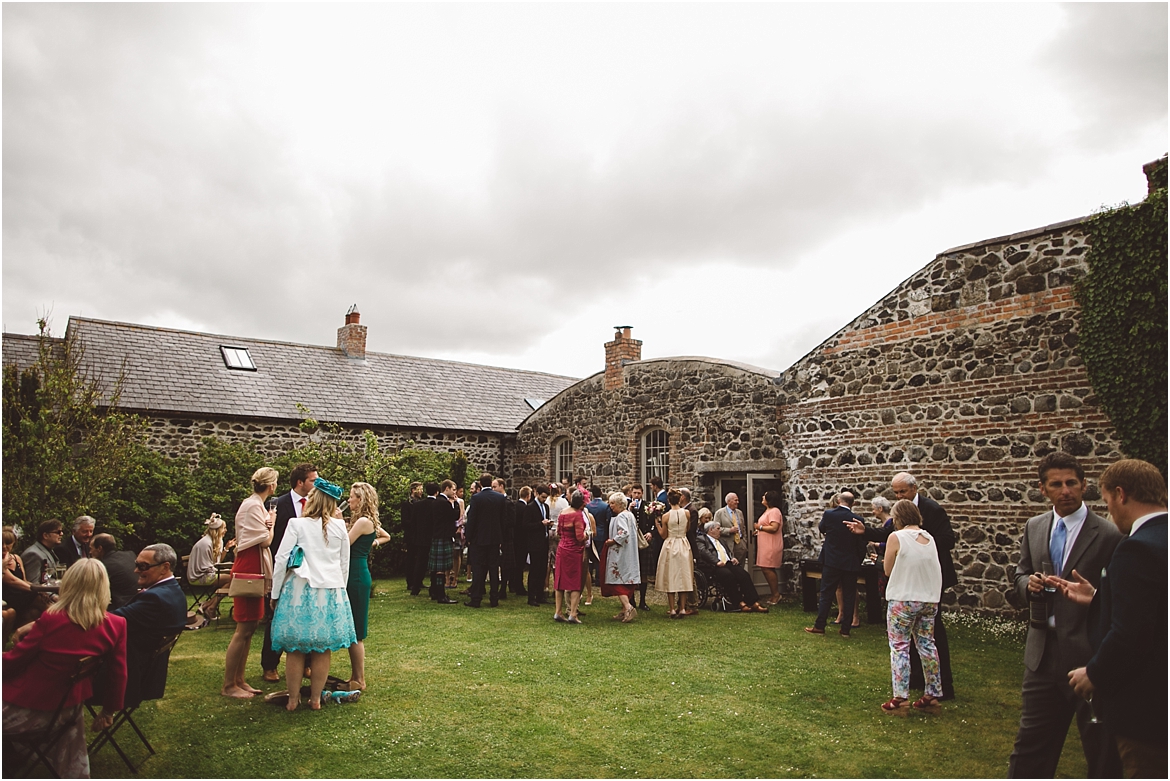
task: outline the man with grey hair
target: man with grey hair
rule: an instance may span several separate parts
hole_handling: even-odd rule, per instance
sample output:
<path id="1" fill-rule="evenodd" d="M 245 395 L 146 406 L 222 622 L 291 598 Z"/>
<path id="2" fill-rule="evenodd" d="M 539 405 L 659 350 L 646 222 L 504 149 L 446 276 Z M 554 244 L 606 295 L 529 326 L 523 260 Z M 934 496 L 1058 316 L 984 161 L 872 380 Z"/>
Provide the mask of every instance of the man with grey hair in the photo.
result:
<path id="1" fill-rule="evenodd" d="M 733 555 L 742 563 L 747 561 L 747 538 L 745 520 L 743 512 L 738 509 L 739 498 L 733 491 L 725 495 L 725 506 L 717 510 L 714 515 L 714 520 L 719 522 L 722 530 L 721 537 L 726 543 L 731 545 Z"/>
<path id="2" fill-rule="evenodd" d="M 697 536 L 694 552 L 696 565 L 701 571 L 718 584 L 724 595 L 738 611 L 767 613 L 769 609 L 760 604 L 759 596 L 749 573 L 742 567 L 739 559 L 733 556 L 721 538 L 722 527 L 718 521 L 712 520 L 703 525 L 703 532 Z"/>
<path id="3" fill-rule="evenodd" d="M 186 624 L 187 600 L 172 571 L 178 560 L 175 550 L 164 542 L 145 547 L 137 556 L 134 565 L 138 575 L 139 593 L 125 605 L 111 612 L 126 619 L 127 627 L 127 662 L 128 676 L 125 700 L 126 706 L 136 705 L 145 699 L 154 699 L 162 696 L 167 676 L 167 658 L 154 656 L 164 637 L 182 631 Z"/>
<path id="4" fill-rule="evenodd" d="M 957 575 L 951 555 L 955 542 L 955 535 L 947 513 L 939 504 L 925 493 L 919 493 L 915 476 L 905 471 L 895 474 L 891 480 L 891 489 L 897 500 L 910 500 L 916 505 L 922 517 L 922 528 L 935 539 L 937 553 L 942 572 L 942 593 L 958 584 Z M 939 700 L 950 700 L 954 698 L 953 676 L 949 659 L 949 645 L 943 621 L 943 610 L 936 612 L 934 637 L 938 653 L 943 696 Z M 859 523 L 852 526 L 854 533 L 864 533 L 867 540 L 884 543 L 892 532 L 892 528 L 874 529 Z M 915 646 L 911 643 L 911 688 L 925 688 L 920 659 Z"/>
<path id="5" fill-rule="evenodd" d="M 72 535 L 57 546 L 54 551 L 59 561 L 67 566 L 82 558 L 91 557 L 90 544 L 94 533 L 96 522 L 92 516 L 82 515 L 73 520 Z"/>

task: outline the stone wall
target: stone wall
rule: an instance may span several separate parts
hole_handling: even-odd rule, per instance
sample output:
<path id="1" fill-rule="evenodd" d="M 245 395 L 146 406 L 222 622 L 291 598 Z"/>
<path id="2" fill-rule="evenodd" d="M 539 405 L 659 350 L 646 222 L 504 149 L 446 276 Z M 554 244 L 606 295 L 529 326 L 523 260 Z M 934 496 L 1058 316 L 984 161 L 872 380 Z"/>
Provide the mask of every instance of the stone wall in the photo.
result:
<path id="1" fill-rule="evenodd" d="M 776 387 L 772 382 L 778 373 L 701 358 L 677 358 L 627 362 L 622 368 L 621 382 L 614 389 L 605 388 L 605 374 L 594 375 L 568 388 L 532 414 L 522 425 L 506 458 L 513 486 L 547 482 L 553 477 L 553 443 L 564 436 L 574 440 L 574 473 L 590 477 L 606 491 L 641 479 L 640 452 L 642 433 L 659 426 L 669 433 L 670 485 L 693 487 L 697 501 L 715 508 L 715 477 L 721 469 L 744 471 L 783 467 L 781 435 L 777 425 Z"/>
<path id="2" fill-rule="evenodd" d="M 201 439 L 212 436 L 227 442 L 253 444 L 261 454 L 275 456 L 308 443 L 309 439 L 298 427 L 299 421 L 261 421 L 241 419 L 212 419 L 192 417 L 170 417 L 146 416 L 149 423 L 147 446 L 172 458 L 195 461 Z M 344 437 L 359 442 L 366 428 L 374 432 L 382 449 L 397 450 L 412 442 L 414 447 L 442 452 L 451 452 L 462 449 L 471 463 L 478 469 L 498 470 L 501 463 L 501 435 L 492 433 L 402 429 L 387 427 L 352 427 L 344 430 Z"/>
<path id="3" fill-rule="evenodd" d="M 1048 508 L 1037 488 L 1036 463 L 1045 454 L 1059 448 L 1079 456 L 1090 480 L 1086 498 L 1093 510 L 1105 512 L 1095 480 L 1107 465 L 1122 457 L 1114 430 L 1098 405 L 1076 349 L 1079 313 L 1072 296 L 1072 283 L 1086 273 L 1087 238 L 1080 220 L 948 250 L 784 373 L 779 400 L 779 428 L 788 465 L 789 524 L 796 542 L 811 556 L 822 543 L 816 526 L 830 496 L 845 487 L 855 487 L 867 499 L 879 493 L 893 499 L 888 483 L 897 471 L 907 470 L 948 510 L 958 538 L 954 554 L 961 581 L 950 601 L 964 607 L 1006 613 L 1022 608 L 1011 585 L 1024 521 Z M 868 516 L 868 502 L 855 507 Z"/>

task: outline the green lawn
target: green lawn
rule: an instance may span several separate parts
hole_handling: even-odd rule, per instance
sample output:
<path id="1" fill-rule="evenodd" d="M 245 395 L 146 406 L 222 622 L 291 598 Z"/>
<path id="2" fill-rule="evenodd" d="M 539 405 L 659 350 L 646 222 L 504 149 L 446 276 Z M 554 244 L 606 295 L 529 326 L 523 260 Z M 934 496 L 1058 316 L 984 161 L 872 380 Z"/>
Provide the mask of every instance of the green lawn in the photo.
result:
<path id="1" fill-rule="evenodd" d="M 1021 629 L 968 619 L 952 629 L 952 654 L 959 700 L 944 705 L 941 714 L 887 715 L 877 707 L 889 696 L 888 648 L 883 630 L 865 625 L 849 641 L 801 632 L 812 618 L 791 605 L 764 615 L 703 614 L 683 621 L 668 621 L 661 606 L 629 626 L 608 620 L 617 610 L 617 600 L 596 600 L 580 627 L 552 622 L 551 612 L 512 597 L 498 609 L 441 606 L 405 593 L 403 580 L 379 581 L 371 607 L 367 691 L 360 703 L 292 713 L 259 701 L 235 701 L 219 697 L 223 657 L 233 624 L 185 633 L 172 655 L 167 698 L 144 706 L 138 717 L 159 752 L 141 768 L 144 777 L 951 777 L 1004 777 L 1018 719 L 1022 660 Z M 126 776 L 128 771 L 108 748 L 93 760 L 94 777 Z M 1085 767 L 1074 731 L 1066 747 L 1061 776 L 1084 776 Z M 259 681 L 259 635 L 249 660 L 250 682 L 269 691 L 283 686 Z M 346 678 L 349 659 L 344 651 L 334 656 L 334 673 Z"/>

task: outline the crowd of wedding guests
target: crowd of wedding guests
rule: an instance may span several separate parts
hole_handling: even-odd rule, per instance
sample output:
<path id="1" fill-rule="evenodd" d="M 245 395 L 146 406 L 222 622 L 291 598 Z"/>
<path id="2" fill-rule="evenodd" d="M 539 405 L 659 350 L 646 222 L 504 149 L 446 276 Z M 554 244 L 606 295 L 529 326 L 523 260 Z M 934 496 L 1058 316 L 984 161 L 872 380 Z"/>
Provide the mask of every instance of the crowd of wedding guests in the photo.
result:
<path id="1" fill-rule="evenodd" d="M 696 615 L 696 570 L 714 582 L 731 609 L 741 612 L 765 612 L 780 599 L 777 571 L 783 560 L 783 524 L 777 491 L 764 496 L 765 514 L 749 529 L 735 493 L 728 494 L 718 512 L 694 506 L 689 488 L 666 489 L 658 477 L 651 480 L 649 494 L 641 484 L 628 484 L 608 493 L 580 478 L 571 486 L 557 483 L 523 486 L 510 494 L 506 480 L 486 474 L 471 485 L 467 496 L 452 482 L 411 484 L 411 498 L 400 507 L 407 548 L 407 589 L 418 596 L 430 574 L 429 598 L 441 604 L 458 604 L 446 591 L 459 587 L 461 552 L 469 569 L 466 607 L 496 606 L 511 593 L 538 607 L 552 602 L 554 621 L 580 625 L 583 607 L 592 605 L 594 594 L 619 598 L 622 608 L 613 618 L 628 624 L 649 607 L 645 599 L 649 585 L 666 594 L 670 619 Z M 771 591 L 766 599 L 759 595 L 746 565 L 749 535 L 758 535 L 756 565 L 763 570 Z"/>
<path id="2" fill-rule="evenodd" d="M 496 606 L 512 592 L 537 607 L 553 603 L 553 621 L 579 625 L 596 592 L 621 602 L 614 619 L 629 624 L 646 605 L 648 583 L 665 595 L 671 620 L 694 615 L 698 581 L 708 579 L 726 610 L 763 613 L 778 602 L 784 523 L 777 491 L 763 495 L 761 516 L 749 525 L 732 492 L 717 511 L 695 507 L 689 489 L 629 484 L 607 493 L 585 483 L 524 486 L 510 496 L 505 480 L 485 474 L 465 492 L 452 481 L 411 485 L 411 498 L 400 507 L 407 546 L 407 589 L 418 596 L 429 573 L 429 597 L 448 606 L 465 562 L 470 573 L 466 607 Z M 1166 628 L 1166 479 L 1147 462 L 1126 459 L 1108 467 L 1098 481 L 1111 521 L 1098 517 L 1083 502 L 1087 476 L 1073 455 L 1056 451 L 1038 462 L 1039 489 L 1052 509 L 1027 521 L 1014 580 L 1031 609 L 1019 730 L 1009 764 L 1010 777 L 1052 777 L 1072 718 L 1076 718 L 1091 776 L 1166 776 Z M 287 710 L 357 700 L 365 688 L 364 650 L 372 583 L 367 560 L 373 548 L 390 540 L 380 521 L 378 494 L 368 483 L 354 483 L 348 491 L 318 475 L 311 463 L 293 468 L 289 493 L 276 497 L 277 470 L 261 468 L 251 478 L 253 493 L 240 505 L 229 541 L 224 520 L 213 514 L 191 552 L 187 576 L 193 585 L 219 590 L 202 608 L 212 618 L 226 590 L 236 625 L 227 649 L 222 695 L 247 699 L 261 692 L 245 680 L 248 653 L 258 624 L 268 616 L 261 656 L 264 680 L 277 683 L 283 653 L 287 691 L 278 693 Z M 96 534 L 93 517 L 75 519 L 68 538 L 60 521 L 45 521 L 20 556 L 15 556 L 16 530 L 4 528 L 4 625 L 18 625 L 4 667 L 4 737 L 40 729 L 60 701 L 70 730 L 54 750 L 53 765 L 60 776 L 88 776 L 82 702 L 102 706 L 92 727 L 107 730 L 116 711 L 162 695 L 167 671 L 154 649 L 187 623 L 186 599 L 175 577 L 176 551 L 163 543 L 123 552 L 110 534 Z M 842 639 L 857 625 L 856 589 L 863 560 L 881 558 L 893 695 L 880 708 L 894 713 L 907 705 L 911 688 L 924 691 L 909 707 L 930 711 L 955 696 L 941 603 L 958 578 L 950 555 L 956 539 L 946 511 L 904 471 L 890 479 L 895 501 L 872 497 L 873 525 L 854 512 L 855 492 L 836 494 L 822 517 L 821 589 L 816 622 L 804 631 L 824 636 L 834 601 Z M 80 656 L 100 658 L 100 673 L 70 689 L 68 682 Z M 751 536 L 770 594 L 761 597 L 745 565 Z M 343 682 L 329 675 L 333 650 L 349 653 L 351 678 Z M 219 566 L 234 547 L 230 570 Z M 5 770 L 18 752 L 5 750 Z"/>

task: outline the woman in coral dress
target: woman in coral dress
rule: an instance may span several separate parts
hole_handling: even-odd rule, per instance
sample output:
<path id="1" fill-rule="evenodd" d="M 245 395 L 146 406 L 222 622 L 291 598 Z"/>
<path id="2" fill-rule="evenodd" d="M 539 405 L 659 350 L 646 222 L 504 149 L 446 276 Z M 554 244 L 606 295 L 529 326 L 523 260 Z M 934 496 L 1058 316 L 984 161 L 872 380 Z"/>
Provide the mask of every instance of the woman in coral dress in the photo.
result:
<path id="1" fill-rule="evenodd" d="M 693 555 L 686 535 L 689 518 L 688 513 L 679 507 L 682 494 L 673 488 L 668 494 L 671 510 L 656 520 L 657 530 L 664 541 L 659 557 L 655 581 L 655 590 L 667 593 L 670 618 L 681 619 L 685 613 L 687 596 L 694 590 Z"/>
<path id="2" fill-rule="evenodd" d="M 767 605 L 776 605 L 780 598 L 778 583 L 777 569 L 781 567 L 783 555 L 783 529 L 784 519 L 778 507 L 780 500 L 779 491 L 767 491 L 761 500 L 766 510 L 757 521 L 754 527 L 757 537 L 757 558 L 756 565 L 761 569 L 768 584 L 771 594 Z"/>

